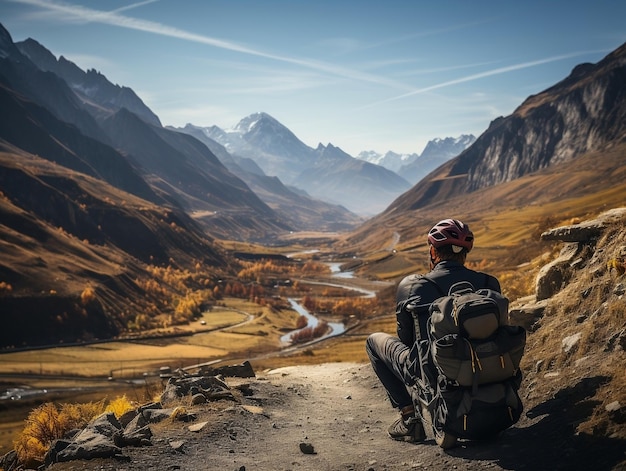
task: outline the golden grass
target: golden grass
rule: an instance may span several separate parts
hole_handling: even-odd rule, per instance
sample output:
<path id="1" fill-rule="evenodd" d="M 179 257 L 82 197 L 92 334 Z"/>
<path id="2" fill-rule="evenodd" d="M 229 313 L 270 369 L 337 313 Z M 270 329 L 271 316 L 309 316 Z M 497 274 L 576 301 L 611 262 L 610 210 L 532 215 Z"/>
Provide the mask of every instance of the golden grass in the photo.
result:
<path id="1" fill-rule="evenodd" d="M 104 413 L 111 412 L 119 419 L 124 413 L 136 409 L 136 404 L 131 403 L 125 395 L 113 399 L 107 404 L 105 399 L 96 402 L 80 403 L 65 403 L 58 406 L 51 402 L 47 402 L 32 410 L 25 421 L 25 426 L 14 441 L 14 445 L 20 464 L 27 467 L 35 467 L 43 463 L 45 454 L 54 440 L 63 438 L 65 434 L 71 430 L 83 427 L 95 418 Z"/>
<path id="2" fill-rule="evenodd" d="M 218 329 L 238 324 L 252 318 L 250 322 L 226 331 L 218 330 L 170 339 L 160 338 L 130 342 L 111 342 L 80 346 L 63 347 L 3 353 L 0 357 L 0 368 L 3 373 L 28 373 L 40 375 L 61 375 L 91 377 L 112 377 L 137 376 L 163 366 L 181 367 L 194 363 L 199 363 L 226 357 L 234 351 L 250 352 L 277 348 L 281 329 L 293 328 L 299 315 L 291 310 L 277 312 L 250 302 L 233 298 L 224 300 L 225 306 L 219 306 L 202 316 L 208 325 L 201 325 L 199 319 L 187 330 L 196 332 L 207 329 Z"/>

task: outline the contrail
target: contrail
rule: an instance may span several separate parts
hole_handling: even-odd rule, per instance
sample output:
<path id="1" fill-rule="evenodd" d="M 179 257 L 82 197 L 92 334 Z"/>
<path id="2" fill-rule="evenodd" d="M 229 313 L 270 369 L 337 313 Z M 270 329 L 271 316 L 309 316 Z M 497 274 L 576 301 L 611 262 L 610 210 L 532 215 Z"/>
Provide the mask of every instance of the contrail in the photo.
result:
<path id="1" fill-rule="evenodd" d="M 37 0 L 8 0 L 13 2 L 35 6 L 54 12 L 67 15 L 67 17 L 61 17 L 62 20 L 79 20 L 110 25 L 189 41 L 208 45 L 214 47 L 291 64 L 331 74 L 337 76 L 373 83 L 383 84 L 397 89 L 414 90 L 405 84 L 378 76 L 360 72 L 317 61 L 294 58 L 265 52 L 240 45 L 232 42 L 197 34 L 151 21 L 132 18 L 117 13 L 123 9 L 135 8 L 140 5 L 150 3 L 149 0 L 111 11 L 94 10 L 83 6 Z"/>
<path id="2" fill-rule="evenodd" d="M 537 66 L 583 55 L 595 53 L 604 53 L 607 51 L 582 51 L 579 52 L 556 56 L 538 60 L 513 65 L 495 69 L 440 83 L 408 92 L 404 94 L 365 105 L 358 109 L 363 109 L 390 102 L 438 89 L 458 84 L 472 81 L 491 76 L 507 73 L 513 71 Z"/>

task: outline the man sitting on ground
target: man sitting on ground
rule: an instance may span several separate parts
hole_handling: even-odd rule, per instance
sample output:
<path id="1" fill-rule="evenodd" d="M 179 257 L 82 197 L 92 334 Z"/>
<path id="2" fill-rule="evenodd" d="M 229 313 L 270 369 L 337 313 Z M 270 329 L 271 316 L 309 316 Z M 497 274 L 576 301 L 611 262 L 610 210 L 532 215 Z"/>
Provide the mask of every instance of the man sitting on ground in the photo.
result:
<path id="1" fill-rule="evenodd" d="M 476 289 L 487 288 L 500 292 L 500 282 L 493 276 L 464 267 L 467 254 L 473 247 L 474 237 L 468 226 L 459 220 L 445 219 L 436 224 L 429 232 L 427 238 L 429 247 L 430 267 L 427 277 L 417 274 L 408 275 L 398 284 L 396 300 L 397 337 L 381 332 L 371 334 L 366 341 L 366 349 L 374 371 L 384 387 L 393 407 L 400 411 L 400 416 L 389 428 L 388 432 L 391 438 L 411 442 L 421 442 L 426 438 L 422 423 L 416 415 L 410 389 L 416 381 L 411 372 L 410 363 L 416 356 L 414 351 L 410 355 L 410 350 L 416 348 L 416 340 L 428 338 L 426 327 L 431 303 L 448 292 L 451 286 L 458 282 L 469 281 Z M 418 329 L 416 329 L 413 315 L 406 307 L 409 300 L 417 307 Z"/>

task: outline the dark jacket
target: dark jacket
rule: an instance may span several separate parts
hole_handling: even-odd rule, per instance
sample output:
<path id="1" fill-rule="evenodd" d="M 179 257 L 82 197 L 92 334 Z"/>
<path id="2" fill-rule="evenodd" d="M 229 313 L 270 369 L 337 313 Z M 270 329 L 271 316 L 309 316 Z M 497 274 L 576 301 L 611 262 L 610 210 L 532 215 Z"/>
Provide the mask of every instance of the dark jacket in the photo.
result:
<path id="1" fill-rule="evenodd" d="M 397 335 L 403 343 L 410 347 L 414 345 L 416 329 L 413 316 L 406 308 L 407 300 L 416 305 L 419 320 L 420 338 L 426 338 L 426 324 L 429 314 L 428 310 L 431 303 L 438 298 L 448 293 L 450 287 L 454 284 L 461 281 L 470 281 L 476 290 L 486 288 L 501 292 L 500 283 L 496 278 L 485 273 L 472 270 L 455 261 L 441 261 L 434 268 L 424 276 L 417 274 L 407 276 L 398 285 L 396 296 Z"/>

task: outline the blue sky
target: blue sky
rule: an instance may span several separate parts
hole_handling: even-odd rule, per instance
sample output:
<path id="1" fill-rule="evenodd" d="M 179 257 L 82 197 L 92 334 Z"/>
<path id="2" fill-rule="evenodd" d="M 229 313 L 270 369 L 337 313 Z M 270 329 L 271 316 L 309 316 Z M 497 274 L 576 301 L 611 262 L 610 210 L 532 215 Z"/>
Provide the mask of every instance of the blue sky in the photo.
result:
<path id="1" fill-rule="evenodd" d="M 484 1 L 254 0 L 153 0 L 139 1 L 101 0 L 0 0 L 0 21 L 17 42 L 32 36 L 59 58 L 62 54 L 84 70 L 95 68 L 114 83 L 132 88 L 166 125 L 186 125 L 230 127 L 251 113 L 262 111 L 272 115 L 309 146 L 332 143 L 355 157 L 361 151 L 421 153 L 428 140 L 472 133 L 478 137 L 495 117 L 508 115 L 527 98 L 565 78 L 578 63 L 597 62 L 626 41 L 626 1 Z"/>

